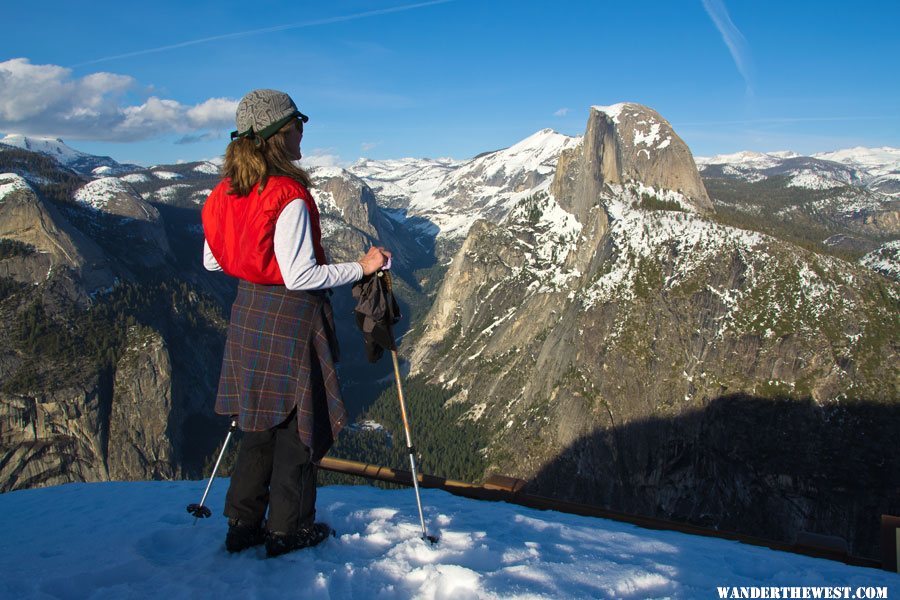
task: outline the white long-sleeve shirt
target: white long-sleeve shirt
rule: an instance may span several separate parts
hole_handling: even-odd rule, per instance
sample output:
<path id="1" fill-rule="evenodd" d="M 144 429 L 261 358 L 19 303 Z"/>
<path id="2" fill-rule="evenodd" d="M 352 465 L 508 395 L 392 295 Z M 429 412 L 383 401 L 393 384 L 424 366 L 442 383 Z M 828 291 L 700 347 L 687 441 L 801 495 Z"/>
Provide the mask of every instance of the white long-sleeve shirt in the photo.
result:
<path id="1" fill-rule="evenodd" d="M 330 288 L 354 282 L 363 277 L 363 267 L 358 262 L 318 265 L 316 260 L 309 214 L 303 199 L 295 199 L 286 205 L 276 221 L 274 237 L 274 250 L 277 263 L 286 287 L 291 290 L 316 290 Z M 204 249 L 203 262 L 206 269 L 212 271 L 222 271 L 206 240 L 204 240 Z"/>

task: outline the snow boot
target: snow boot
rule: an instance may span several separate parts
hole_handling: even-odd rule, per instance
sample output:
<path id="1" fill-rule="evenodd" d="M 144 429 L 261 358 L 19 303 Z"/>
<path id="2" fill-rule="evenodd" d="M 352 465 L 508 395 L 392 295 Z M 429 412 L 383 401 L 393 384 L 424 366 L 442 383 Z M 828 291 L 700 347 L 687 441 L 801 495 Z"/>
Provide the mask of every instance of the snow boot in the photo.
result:
<path id="1" fill-rule="evenodd" d="M 317 545 L 325 540 L 330 536 L 334 536 L 335 532 L 331 527 L 324 523 L 317 522 L 310 525 L 302 526 L 294 533 L 266 532 L 265 542 L 267 557 L 272 558 L 296 550 Z"/>
<path id="2" fill-rule="evenodd" d="M 231 518 L 228 520 L 229 526 L 225 542 L 226 550 L 231 553 L 236 553 L 248 548 L 262 544 L 265 540 L 266 532 L 261 523 L 248 523 L 239 519 Z"/>

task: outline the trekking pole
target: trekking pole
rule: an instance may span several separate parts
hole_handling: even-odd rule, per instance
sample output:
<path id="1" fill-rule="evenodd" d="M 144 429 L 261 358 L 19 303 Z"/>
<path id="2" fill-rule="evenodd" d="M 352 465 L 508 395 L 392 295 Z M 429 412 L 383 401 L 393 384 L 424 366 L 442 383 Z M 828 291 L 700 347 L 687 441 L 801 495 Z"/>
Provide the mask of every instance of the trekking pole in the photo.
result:
<path id="1" fill-rule="evenodd" d="M 212 513 L 208 507 L 204 506 L 204 504 L 229 442 L 233 434 L 237 428 L 237 419 L 233 419 L 231 423 L 229 430 L 222 448 L 213 469 L 212 474 L 199 504 L 191 504 L 187 506 L 187 511 L 195 517 L 194 525 L 198 519 L 210 517 Z"/>
<path id="2" fill-rule="evenodd" d="M 414 453 L 415 450 L 412 444 L 403 391 L 399 367 L 398 354 L 396 347 L 396 343 L 393 343 L 393 333 L 391 333 L 392 346 L 391 352 L 402 418 L 410 461 L 413 485 L 415 492 L 422 531 L 422 539 L 434 544 L 439 540 L 435 537 L 427 534 L 419 488 L 418 483 L 418 478 Z M 378 276 L 383 278 L 387 288 L 388 292 L 392 294 L 392 284 L 389 272 L 383 271 L 379 271 Z"/>

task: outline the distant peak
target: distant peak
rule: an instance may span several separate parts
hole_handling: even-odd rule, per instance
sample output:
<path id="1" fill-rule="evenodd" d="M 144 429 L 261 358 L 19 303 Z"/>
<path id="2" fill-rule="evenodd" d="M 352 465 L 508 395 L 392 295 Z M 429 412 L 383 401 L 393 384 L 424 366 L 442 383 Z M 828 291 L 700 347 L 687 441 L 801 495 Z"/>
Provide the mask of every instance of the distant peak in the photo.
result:
<path id="1" fill-rule="evenodd" d="M 60 162 L 64 164 L 68 164 L 87 155 L 70 147 L 60 138 L 44 136 L 30 136 L 22 134 L 12 133 L 0 139 L 0 143 L 31 151 L 53 156 Z"/>
<path id="2" fill-rule="evenodd" d="M 332 166 L 313 166 L 310 170 L 315 177 L 328 178 L 348 177 L 350 173 L 342 167 Z"/>
<path id="3" fill-rule="evenodd" d="M 543 147 L 548 145 L 558 145 L 563 144 L 568 140 L 572 139 L 571 137 L 560 133 L 550 128 L 544 128 L 534 133 L 506 149 L 497 152 L 516 151 L 523 148 L 538 147 Z"/>

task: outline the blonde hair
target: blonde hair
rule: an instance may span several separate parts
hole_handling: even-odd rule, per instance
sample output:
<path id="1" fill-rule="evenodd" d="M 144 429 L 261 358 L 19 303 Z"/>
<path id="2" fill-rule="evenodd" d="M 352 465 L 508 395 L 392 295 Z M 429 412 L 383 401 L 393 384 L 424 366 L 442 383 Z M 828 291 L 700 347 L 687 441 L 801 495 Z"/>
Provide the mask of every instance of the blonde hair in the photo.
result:
<path id="1" fill-rule="evenodd" d="M 269 177 L 279 175 L 294 179 L 308 189 L 311 187 L 311 180 L 307 172 L 293 163 L 287 144 L 286 137 L 291 128 L 298 127 L 296 120 L 292 120 L 268 139 L 256 138 L 237 138 L 230 143 L 226 150 L 222 176 L 230 179 L 231 185 L 229 193 L 243 197 L 248 195 L 258 182 L 261 190 L 265 187 Z"/>

